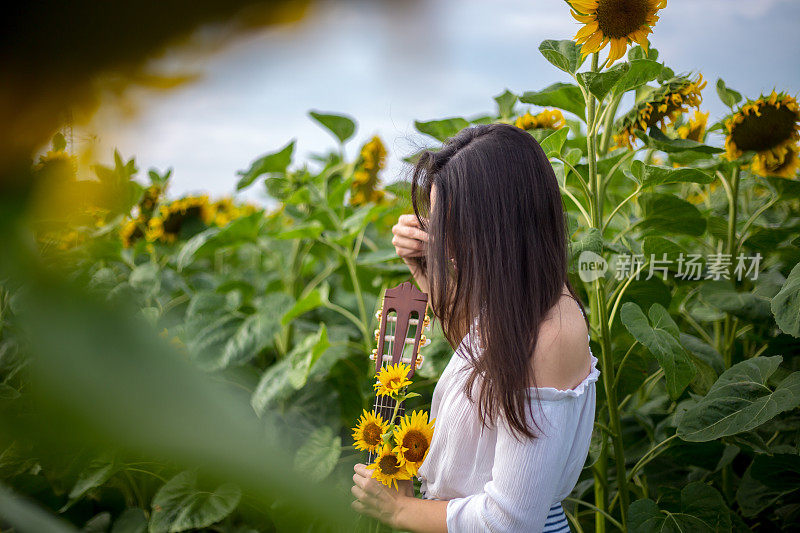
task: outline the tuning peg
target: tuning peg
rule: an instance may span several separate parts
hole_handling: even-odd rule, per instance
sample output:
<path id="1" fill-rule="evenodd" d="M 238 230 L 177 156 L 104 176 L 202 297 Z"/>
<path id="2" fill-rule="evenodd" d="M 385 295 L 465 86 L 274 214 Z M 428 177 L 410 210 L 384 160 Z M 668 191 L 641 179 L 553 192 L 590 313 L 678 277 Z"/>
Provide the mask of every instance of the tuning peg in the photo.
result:
<path id="1" fill-rule="evenodd" d="M 381 321 L 383 308 L 382 307 L 377 310 L 374 316 L 379 320 L 377 321 Z"/>
<path id="2" fill-rule="evenodd" d="M 430 345 L 432 341 L 429 339 L 423 334 L 420 338 L 420 348 Z"/>
<path id="3" fill-rule="evenodd" d="M 374 336 L 376 343 L 379 339 L 380 330 L 379 329 L 375 329 L 374 332 Z"/>
<path id="4" fill-rule="evenodd" d="M 371 351 L 370 359 L 373 361 L 375 361 L 377 357 L 377 348 L 376 348 Z"/>
<path id="5" fill-rule="evenodd" d="M 422 365 L 424 360 L 424 356 L 420 355 L 418 355 L 416 360 L 415 367 L 417 370 L 420 369 L 421 365 Z"/>
<path id="6" fill-rule="evenodd" d="M 431 320 L 429 316 L 427 315 L 425 315 L 425 317 L 423 321 L 423 328 L 429 330 L 431 329 L 431 325 L 430 324 Z"/>

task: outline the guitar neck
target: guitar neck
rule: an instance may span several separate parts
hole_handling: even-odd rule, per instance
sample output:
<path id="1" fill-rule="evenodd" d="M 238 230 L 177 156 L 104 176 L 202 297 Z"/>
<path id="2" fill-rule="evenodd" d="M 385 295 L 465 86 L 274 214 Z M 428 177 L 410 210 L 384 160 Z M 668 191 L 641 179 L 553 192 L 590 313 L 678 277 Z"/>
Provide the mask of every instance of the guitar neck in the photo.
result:
<path id="1" fill-rule="evenodd" d="M 385 422 L 390 420 L 395 409 L 396 404 L 395 400 L 388 396 L 382 395 L 377 395 L 373 413 L 374 415 L 380 415 Z M 397 425 L 400 419 L 405 413 L 405 401 L 402 401 L 397 409 L 397 414 L 394 421 Z M 376 458 L 377 454 L 370 452 L 368 454 L 368 464 L 371 464 Z"/>

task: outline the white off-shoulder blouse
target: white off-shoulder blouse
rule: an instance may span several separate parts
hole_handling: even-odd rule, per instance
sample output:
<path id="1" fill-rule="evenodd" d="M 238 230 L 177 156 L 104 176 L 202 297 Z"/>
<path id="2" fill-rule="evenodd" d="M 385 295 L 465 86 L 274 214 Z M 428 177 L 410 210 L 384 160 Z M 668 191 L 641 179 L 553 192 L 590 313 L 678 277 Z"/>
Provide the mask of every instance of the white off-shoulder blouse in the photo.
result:
<path id="1" fill-rule="evenodd" d="M 435 387 L 432 400 L 430 416 L 436 419 L 433 438 L 426 459 L 418 471 L 423 499 L 447 500 L 447 532 L 467 533 L 478 532 L 562 533 L 571 531 L 560 502 L 573 491 L 587 457 L 595 418 L 596 396 L 595 384 L 599 376 L 598 360 L 589 350 L 591 369 L 585 379 L 574 389 L 564 390 L 548 387 L 531 388 L 531 403 L 540 431 L 531 423 L 531 412 L 526 412 L 528 425 L 539 437 L 517 441 L 504 419 L 490 427 L 484 427 L 482 435 L 476 407 L 462 391 L 470 368 L 464 351 L 465 345 L 473 335 L 468 334 L 454 353 Z M 541 410 L 536 400 L 536 394 L 541 401 Z"/>

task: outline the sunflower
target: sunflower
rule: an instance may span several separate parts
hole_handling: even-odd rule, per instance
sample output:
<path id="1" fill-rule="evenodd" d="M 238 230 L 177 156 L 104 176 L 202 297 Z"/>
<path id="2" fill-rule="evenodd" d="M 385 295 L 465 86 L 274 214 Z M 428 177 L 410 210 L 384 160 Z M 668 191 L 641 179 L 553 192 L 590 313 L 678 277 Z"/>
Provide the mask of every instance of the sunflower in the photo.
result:
<path id="1" fill-rule="evenodd" d="M 383 434 L 388 430 L 388 423 L 384 421 L 380 414 L 376 415 L 365 410 L 360 418 L 357 426 L 353 430 L 354 448 L 370 452 L 376 452 L 381 448 Z"/>
<path id="2" fill-rule="evenodd" d="M 648 128 L 658 126 L 663 130 L 667 122 L 673 123 L 681 113 L 688 112 L 690 107 L 698 108 L 702 101 L 701 91 L 705 88 L 707 82 L 703 80 L 702 74 L 698 74 L 697 78 L 692 79 L 687 76 L 677 76 L 668 80 L 661 86 L 657 88 L 650 88 L 651 93 L 641 101 L 627 114 L 620 119 L 615 128 L 619 133 L 613 136 L 616 146 L 633 149 L 633 143 L 636 139 L 634 130 L 647 131 Z"/>
<path id="3" fill-rule="evenodd" d="M 398 457 L 389 444 L 385 444 L 379 453 L 374 463 L 367 466 L 368 469 L 374 469 L 372 477 L 376 479 L 383 484 L 389 486 L 394 486 L 398 491 L 397 480 L 406 480 L 410 479 L 412 475 L 404 465 L 402 465 Z"/>
<path id="4" fill-rule="evenodd" d="M 408 376 L 411 370 L 410 366 L 401 362 L 394 365 L 388 365 L 382 368 L 377 375 L 377 382 L 373 385 L 378 395 L 396 396 L 399 391 L 411 383 L 407 376 Z"/>
<path id="5" fill-rule="evenodd" d="M 406 466 L 409 472 L 414 476 L 425 459 L 433 437 L 435 419 L 429 422 L 427 413 L 420 411 L 414 411 L 409 418 L 408 414 L 402 418 L 398 428 L 394 434 L 396 445 L 393 450 L 397 455 L 401 463 Z"/>
<path id="6" fill-rule="evenodd" d="M 121 226 L 120 233 L 120 237 L 125 248 L 129 248 L 138 240 L 146 235 L 142 229 L 142 220 L 138 218 L 128 220 Z"/>
<path id="7" fill-rule="evenodd" d="M 688 122 L 688 123 L 677 128 L 677 133 L 678 137 L 699 142 L 703 142 L 705 135 L 707 125 L 707 121 L 710 114 L 709 112 L 703 113 L 696 109 L 692 118 Z"/>
<path id="8" fill-rule="evenodd" d="M 800 152 L 800 146 L 797 144 L 787 146 L 787 149 L 782 162 L 773 164 L 769 164 L 762 159 L 754 159 L 752 166 L 753 171 L 763 176 L 771 175 L 787 178 L 791 178 L 795 177 L 800 166 L 800 161 L 798 158 L 798 152 Z"/>
<path id="9" fill-rule="evenodd" d="M 369 202 L 378 202 L 384 198 L 384 191 L 378 189 L 379 173 L 385 166 L 387 151 L 379 136 L 375 136 L 362 147 L 359 159 L 353 174 L 353 181 L 350 201 L 351 205 L 359 205 Z"/>
<path id="10" fill-rule="evenodd" d="M 152 216 L 154 211 L 164 192 L 164 188 L 159 185 L 154 184 L 146 188 L 142 196 L 142 198 L 139 204 L 139 214 L 149 218 Z"/>
<path id="11" fill-rule="evenodd" d="M 575 42 L 581 45 L 582 58 L 593 52 L 600 52 L 607 44 L 611 45 L 609 55 L 603 66 L 609 65 L 624 55 L 628 44 L 632 42 L 639 43 L 646 53 L 648 49 L 648 34 L 652 32 L 652 28 L 659 19 L 657 12 L 666 7 L 667 0 L 569 0 L 570 5 L 575 9 L 571 11 L 574 18 L 585 25 L 577 33 L 574 38 Z"/>
<path id="12" fill-rule="evenodd" d="M 736 159 L 748 150 L 756 152 L 752 164 L 752 170 L 761 175 L 775 175 L 792 178 L 797 167 L 797 145 L 800 140 L 798 125 L 800 118 L 800 109 L 795 98 L 785 94 L 773 91 L 769 97 L 761 96 L 756 101 L 749 101 L 724 121 L 727 134 L 725 145 L 727 159 Z"/>
<path id="13" fill-rule="evenodd" d="M 560 110 L 556 109 L 545 110 L 535 116 L 528 112 L 516 119 L 515 124 L 518 128 L 528 131 L 534 129 L 551 129 L 556 130 L 561 128 L 567 124 Z"/>

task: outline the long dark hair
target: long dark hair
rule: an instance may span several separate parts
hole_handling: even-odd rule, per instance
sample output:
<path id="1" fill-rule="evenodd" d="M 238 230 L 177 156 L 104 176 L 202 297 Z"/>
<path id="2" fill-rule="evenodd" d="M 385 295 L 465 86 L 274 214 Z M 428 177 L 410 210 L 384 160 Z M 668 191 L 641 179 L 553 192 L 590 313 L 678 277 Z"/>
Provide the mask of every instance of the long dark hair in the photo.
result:
<path id="1" fill-rule="evenodd" d="M 480 375 L 478 414 L 483 426 L 501 410 L 513 432 L 532 438 L 536 437 L 526 423 L 525 409 L 532 396 L 527 384 L 535 381 L 530 360 L 535 348 L 541 322 L 559 300 L 565 285 L 573 298 L 581 305 L 568 279 L 568 258 L 566 220 L 558 183 L 551 164 L 537 141 L 525 131 L 509 124 L 492 124 L 468 127 L 446 141 L 440 150 L 422 152 L 412 172 L 411 197 L 415 214 L 422 228 L 429 233 L 428 253 L 423 262 L 428 278 L 431 305 L 450 344 L 456 348 L 476 319 L 481 351 L 474 352 L 471 341 L 464 346 L 472 369 L 463 391 L 473 401 L 473 386 Z M 430 196 L 433 185 L 437 187 L 434 212 L 430 214 Z"/>

